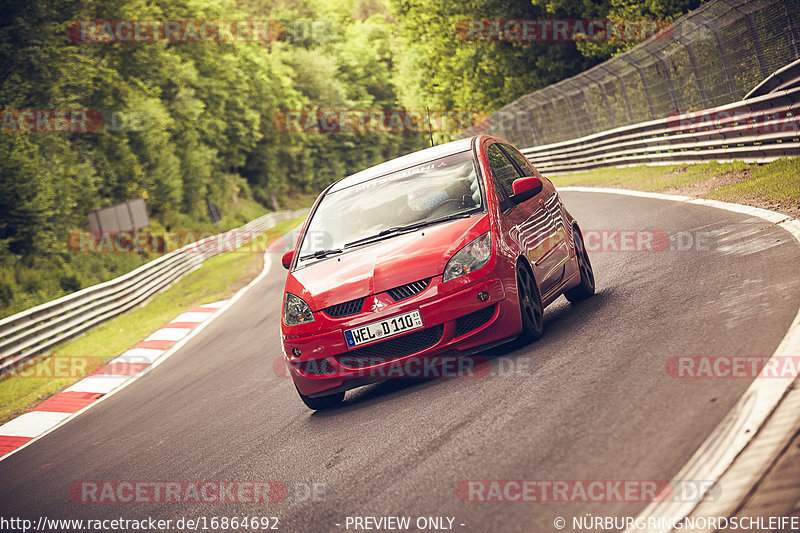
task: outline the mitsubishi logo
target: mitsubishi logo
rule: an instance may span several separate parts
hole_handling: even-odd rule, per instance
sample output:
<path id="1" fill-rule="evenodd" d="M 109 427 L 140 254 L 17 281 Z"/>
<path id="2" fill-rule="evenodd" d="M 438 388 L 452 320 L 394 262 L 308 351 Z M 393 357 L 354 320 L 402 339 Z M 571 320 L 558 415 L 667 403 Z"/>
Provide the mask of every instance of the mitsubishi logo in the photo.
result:
<path id="1" fill-rule="evenodd" d="M 373 304 L 371 308 L 371 311 L 376 312 L 374 311 L 380 312 L 386 305 L 380 302 L 377 297 L 374 297 Z"/>

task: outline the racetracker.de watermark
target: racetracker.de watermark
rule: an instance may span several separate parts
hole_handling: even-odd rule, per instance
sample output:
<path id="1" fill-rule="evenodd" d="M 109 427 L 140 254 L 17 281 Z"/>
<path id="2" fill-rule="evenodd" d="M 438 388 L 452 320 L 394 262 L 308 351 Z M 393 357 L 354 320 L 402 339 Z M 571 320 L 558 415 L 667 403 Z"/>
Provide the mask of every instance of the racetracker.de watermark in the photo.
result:
<path id="1" fill-rule="evenodd" d="M 654 37 L 666 39 L 672 35 L 670 31 L 662 32 L 662 30 L 672 28 L 671 23 L 663 20 L 635 19 L 512 19 L 497 18 L 493 19 L 462 19 L 456 25 L 456 36 L 464 41 L 561 42 L 588 41 L 593 42 L 640 42 Z"/>
<path id="2" fill-rule="evenodd" d="M 709 252 L 715 250 L 718 245 L 718 234 L 713 232 L 704 230 L 675 230 L 635 229 L 580 229 L 585 249 L 591 253 L 626 253 L 635 252 L 644 253 L 677 252 Z M 510 233 L 511 238 L 516 240 L 523 247 L 527 249 L 551 249 L 559 244 L 564 237 L 562 233 L 552 233 L 544 235 L 528 235 L 524 233 L 524 229 L 513 228 Z"/>
<path id="3" fill-rule="evenodd" d="M 703 498 L 714 500 L 719 499 L 721 490 L 715 482 L 704 480 L 669 481 L 663 480 L 534 480 L 515 479 L 517 480 L 463 480 L 456 485 L 456 494 L 461 501 L 471 503 L 499 503 L 504 502 L 527 503 L 632 502 L 654 502 L 658 501 L 693 502 L 699 501 Z"/>
<path id="4" fill-rule="evenodd" d="M 163 43 L 272 42 L 283 39 L 286 33 L 286 28 L 280 21 L 270 20 L 85 20 L 71 22 L 66 31 L 72 41 L 78 43 Z"/>
<path id="5" fill-rule="evenodd" d="M 36 362 L 20 361 L 6 368 L 2 374 L 4 378 L 9 377 L 41 379 L 81 378 L 91 370 L 100 367 L 103 363 L 101 358 L 94 356 L 52 356 Z"/>
<path id="6" fill-rule="evenodd" d="M 740 134 L 781 133 L 800 133 L 800 114 L 793 110 L 783 111 L 770 110 L 756 111 L 737 109 L 720 109 L 681 113 L 677 111 L 667 117 L 667 128 L 674 133 L 712 132 L 723 129 L 732 130 Z"/>
<path id="7" fill-rule="evenodd" d="M 0 133 L 93 133 L 101 131 L 113 133 L 143 131 L 151 127 L 151 116 L 144 111 L 103 109 L 104 110 L 0 110 Z"/>
<path id="8" fill-rule="evenodd" d="M 110 253 L 114 254 L 147 253 L 167 253 L 171 252 L 188 253 L 257 253 L 262 254 L 269 249 L 274 236 L 267 232 L 260 232 L 241 230 L 233 230 L 218 234 L 208 231 L 77 231 L 71 231 L 67 238 L 67 249 L 74 253 Z"/>
<path id="9" fill-rule="evenodd" d="M 675 356 L 668 359 L 666 366 L 666 372 L 672 378 L 695 379 L 744 379 L 767 378 L 796 378 L 800 373 L 800 356 Z"/>
<path id="10" fill-rule="evenodd" d="M 421 110 L 381 109 L 343 110 L 330 109 L 326 110 L 282 110 L 273 115 L 273 124 L 278 131 L 289 133 L 411 133 L 442 132 L 456 133 L 475 126 L 488 116 L 487 112 L 475 110 Z"/>
<path id="11" fill-rule="evenodd" d="M 0 111 L 0 133 L 92 133 L 100 130 L 104 123 L 104 118 L 100 112 L 92 110 L 11 110 L 5 109 Z"/>
<path id="12" fill-rule="evenodd" d="M 588 252 L 675 252 L 698 251 L 713 251 L 716 246 L 715 234 L 708 231 L 669 231 L 645 229 L 641 230 L 618 230 L 588 230 L 582 233 L 585 246 Z"/>
<path id="13" fill-rule="evenodd" d="M 393 379 L 483 378 L 490 377 L 521 377 L 521 369 L 498 365 L 493 365 L 489 359 L 479 356 L 464 357 L 446 356 L 435 356 L 420 358 L 407 358 L 390 361 L 380 357 L 370 358 L 349 356 L 345 353 L 337 357 L 337 362 L 340 366 L 341 372 L 350 377 L 369 378 L 378 380 Z M 306 374 L 317 375 L 327 374 L 330 364 L 325 358 L 302 361 L 291 361 L 289 364 Z M 284 379 L 291 377 L 285 358 L 279 356 L 273 360 L 273 374 Z"/>
<path id="14" fill-rule="evenodd" d="M 306 480 L 286 482 L 272 481 L 222 481 L 210 480 L 176 481 L 106 480 L 84 480 L 73 482 L 69 487 L 69 497 L 74 502 L 84 504 L 130 503 L 137 504 L 182 504 L 189 503 L 212 504 L 250 504 L 320 502 L 326 500 L 331 492 L 328 482 Z"/>

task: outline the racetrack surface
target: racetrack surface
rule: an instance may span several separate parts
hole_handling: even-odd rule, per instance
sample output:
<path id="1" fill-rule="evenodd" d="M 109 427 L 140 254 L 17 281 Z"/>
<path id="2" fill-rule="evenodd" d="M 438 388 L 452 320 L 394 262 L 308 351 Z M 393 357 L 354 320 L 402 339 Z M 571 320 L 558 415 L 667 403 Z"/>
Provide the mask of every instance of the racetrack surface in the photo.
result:
<path id="1" fill-rule="evenodd" d="M 0 463 L 0 515 L 30 518 L 171 518 L 207 516 L 278 516 L 282 531 L 343 531 L 346 516 L 450 516 L 457 531 L 554 531 L 553 518 L 586 515 L 637 515 L 646 502 L 481 503 L 461 501 L 455 491 L 460 481 L 479 479 L 580 480 L 669 480 L 678 472 L 750 384 L 748 379 L 675 379 L 666 373 L 667 360 L 675 356 L 769 356 L 776 349 L 800 307 L 800 247 L 790 233 L 755 217 L 680 202 L 598 193 L 562 192 L 564 201 L 585 232 L 608 230 L 688 231 L 712 244 L 708 250 L 648 252 L 590 252 L 599 290 L 591 300 L 572 306 L 562 298 L 547 308 L 544 338 L 517 350 L 499 348 L 483 354 L 500 373 L 480 378 L 390 381 L 349 392 L 343 407 L 315 414 L 301 403 L 290 380 L 272 369 L 279 350 L 280 305 L 285 273 L 275 257 L 268 276 L 170 358 L 133 384 Z M 286 502 L 271 504 L 80 504 L 70 500 L 69 485 L 83 480 L 132 481 L 280 481 L 289 488 Z M 304 487 L 315 482 L 321 491 L 309 502 Z"/>

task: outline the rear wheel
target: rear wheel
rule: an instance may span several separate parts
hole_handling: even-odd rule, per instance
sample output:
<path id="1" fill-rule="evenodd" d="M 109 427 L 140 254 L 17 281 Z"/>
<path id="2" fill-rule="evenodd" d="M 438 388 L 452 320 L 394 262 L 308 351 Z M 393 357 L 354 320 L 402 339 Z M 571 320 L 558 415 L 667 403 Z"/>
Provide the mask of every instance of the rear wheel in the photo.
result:
<path id="1" fill-rule="evenodd" d="M 576 251 L 580 274 L 580 283 L 575 287 L 565 292 L 565 296 L 571 303 L 576 303 L 585 299 L 593 295 L 595 291 L 595 280 L 592 267 L 581 235 L 578 229 L 575 227 L 573 232 Z"/>
<path id="2" fill-rule="evenodd" d="M 544 331 L 543 308 L 534 278 L 530 272 L 522 263 L 517 265 L 516 273 L 519 303 L 522 322 L 522 331 L 518 337 L 518 341 L 523 344 L 537 340 L 542 336 Z"/>
<path id="3" fill-rule="evenodd" d="M 314 410 L 319 410 L 337 406 L 341 404 L 346 393 L 343 391 L 329 395 L 317 397 L 310 397 L 303 394 L 296 387 L 298 394 L 306 406 Z"/>

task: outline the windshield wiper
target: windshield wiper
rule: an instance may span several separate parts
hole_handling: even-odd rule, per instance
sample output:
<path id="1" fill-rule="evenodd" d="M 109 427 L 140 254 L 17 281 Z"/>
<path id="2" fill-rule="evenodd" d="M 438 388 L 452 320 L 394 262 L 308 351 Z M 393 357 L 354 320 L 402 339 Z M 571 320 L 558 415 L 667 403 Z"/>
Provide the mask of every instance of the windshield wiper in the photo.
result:
<path id="1" fill-rule="evenodd" d="M 344 249 L 338 248 L 336 249 L 318 250 L 311 254 L 306 255 L 299 258 L 301 260 L 309 259 L 312 258 L 321 259 L 334 254 L 342 253 Z"/>
<path id="2" fill-rule="evenodd" d="M 466 218 L 483 209 L 480 206 L 469 210 L 430 220 L 422 221 L 412 224 L 388 228 L 375 235 L 356 240 L 345 244 L 343 248 L 348 248 L 354 246 L 380 240 L 391 235 L 412 231 L 427 226 L 460 218 Z"/>

